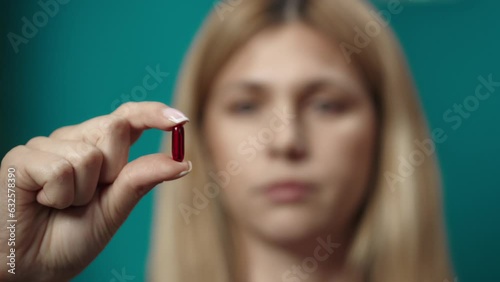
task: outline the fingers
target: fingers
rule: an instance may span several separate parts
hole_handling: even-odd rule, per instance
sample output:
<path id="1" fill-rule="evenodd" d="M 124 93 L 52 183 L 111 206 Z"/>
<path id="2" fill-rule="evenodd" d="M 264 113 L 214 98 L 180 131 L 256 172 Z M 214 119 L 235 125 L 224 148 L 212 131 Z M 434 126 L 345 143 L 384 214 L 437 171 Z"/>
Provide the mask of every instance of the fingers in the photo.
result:
<path id="1" fill-rule="evenodd" d="M 72 205 L 78 206 L 87 204 L 91 201 L 98 183 L 99 175 L 103 159 L 103 154 L 99 149 L 92 145 L 82 142 L 51 139 L 44 137 L 37 137 L 30 140 L 26 145 L 29 148 L 47 152 L 61 157 L 68 161 L 73 168 L 73 173 L 75 189 Z"/>
<path id="2" fill-rule="evenodd" d="M 26 146 L 19 146 L 11 150 L 2 161 L 2 169 L 7 166 L 15 166 L 18 174 L 18 188 L 35 193 L 32 200 L 36 201 L 42 205 L 59 209 L 63 209 L 73 205 L 85 205 L 91 200 L 96 190 L 99 166 L 102 161 L 102 156 L 96 147 L 81 142 L 54 140 L 44 137 L 38 137 L 29 141 Z M 142 157 L 126 165 L 123 169 L 114 183 L 104 191 L 101 199 L 106 206 L 105 210 L 109 210 L 109 218 L 113 218 L 113 222 L 122 222 L 141 198 L 156 185 L 164 181 L 176 179 L 185 175 L 191 171 L 192 167 L 190 162 L 178 162 L 163 154 L 155 154 Z"/>
<path id="3" fill-rule="evenodd" d="M 57 130 L 50 135 L 50 139 L 69 141 L 83 142 L 96 147 L 102 153 L 103 157 L 102 164 L 100 168 L 99 179 L 99 183 L 112 183 L 120 171 L 128 160 L 130 145 L 130 128 L 128 122 L 124 119 L 108 115 L 94 118 L 76 126 L 67 127 Z"/>
<path id="4" fill-rule="evenodd" d="M 107 212 L 109 220 L 113 223 L 118 225 L 122 223 L 139 200 L 146 194 L 156 185 L 164 181 L 176 179 L 185 175 L 191 171 L 192 167 L 191 162 L 176 162 L 169 157 L 163 154 L 154 154 L 139 158 L 127 164 L 123 169 L 114 183 L 107 189 L 103 191 L 102 198 L 103 209 Z"/>
<path id="5" fill-rule="evenodd" d="M 73 203 L 74 197 L 74 183 L 73 168 L 70 162 L 60 156 L 47 152 L 31 149 L 25 146 L 18 146 L 10 151 L 4 158 L 3 163 L 16 167 L 17 177 L 17 188 L 37 193 L 36 194 L 36 201 L 41 204 L 50 207 L 61 209 L 68 207 Z M 28 199 L 19 199 L 21 202 L 28 201 Z"/>
<path id="6" fill-rule="evenodd" d="M 160 182 L 178 178 L 191 170 L 191 162 L 177 162 L 163 154 L 145 156 L 127 164 L 130 146 L 145 129 L 152 128 L 171 130 L 174 126 L 189 121 L 182 113 L 161 103 L 153 102 L 142 102 L 140 103 L 127 103 L 121 106 L 112 114 L 95 118 L 78 125 L 63 127 L 53 132 L 49 138 L 43 137 L 34 138 L 25 146 L 19 146 L 10 151 L 4 159 L 16 161 L 24 177 L 20 177 L 26 190 L 36 192 L 36 201 L 43 205 L 60 209 L 73 205 L 84 205 L 91 201 L 98 184 L 110 184 L 111 189 L 104 189 L 111 210 L 116 210 L 115 214 L 127 215 L 140 198 Z"/>
<path id="7" fill-rule="evenodd" d="M 142 102 L 140 103 L 127 103 L 122 105 L 114 112 L 110 115 L 112 116 L 124 118 L 130 124 L 132 141 L 133 143 L 144 129 L 155 128 L 169 131 L 176 125 L 190 121 L 182 112 L 158 102 Z"/>
<path id="8" fill-rule="evenodd" d="M 83 141 L 95 146 L 102 152 L 104 157 L 99 181 L 103 183 L 112 183 L 116 178 L 123 167 L 127 163 L 129 148 L 139 137 L 145 129 L 154 128 L 165 130 L 171 130 L 175 125 L 189 121 L 182 113 L 159 102 L 144 102 L 136 103 L 130 102 L 122 105 L 112 114 L 95 118 L 76 126 L 61 128 L 50 135 L 53 138 L 64 140 Z"/>
<path id="9" fill-rule="evenodd" d="M 122 105 L 109 115 L 102 116 L 91 119 L 76 126 L 71 126 L 63 127 L 53 132 L 50 137 L 62 139 L 80 140 L 84 139 L 96 143 L 100 142 L 103 136 L 112 133 L 116 126 L 124 125 L 128 126 L 132 143 L 137 139 L 144 130 L 152 128 L 169 131 L 176 125 L 190 121 L 183 113 L 160 102 L 129 102 Z"/>

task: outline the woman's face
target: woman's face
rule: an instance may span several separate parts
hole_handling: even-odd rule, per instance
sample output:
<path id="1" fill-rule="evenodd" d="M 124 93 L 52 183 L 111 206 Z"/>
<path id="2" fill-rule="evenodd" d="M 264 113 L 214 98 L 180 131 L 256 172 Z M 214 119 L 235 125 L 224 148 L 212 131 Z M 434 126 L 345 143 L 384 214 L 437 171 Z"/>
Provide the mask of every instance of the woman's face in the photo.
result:
<path id="1" fill-rule="evenodd" d="M 363 195 L 367 189 L 375 150 L 376 128 L 376 112 L 363 80 L 354 65 L 347 63 L 338 47 L 340 42 L 333 42 L 314 30 L 302 24 L 294 23 L 266 30 L 256 35 L 232 57 L 217 76 L 205 109 L 204 132 L 209 152 L 215 166 L 211 174 L 220 181 L 223 204 L 232 221 L 238 227 L 272 240 L 291 242 L 322 233 L 346 228 L 355 213 L 360 207 Z"/>

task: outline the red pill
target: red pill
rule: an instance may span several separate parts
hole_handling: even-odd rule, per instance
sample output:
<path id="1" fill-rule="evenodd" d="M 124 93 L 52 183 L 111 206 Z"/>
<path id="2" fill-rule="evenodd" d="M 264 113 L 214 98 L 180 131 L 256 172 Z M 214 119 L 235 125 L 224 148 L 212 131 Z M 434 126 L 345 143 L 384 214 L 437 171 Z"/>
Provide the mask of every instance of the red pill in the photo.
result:
<path id="1" fill-rule="evenodd" d="M 172 157 L 175 161 L 182 162 L 184 158 L 184 130 L 182 125 L 176 125 L 172 130 Z"/>

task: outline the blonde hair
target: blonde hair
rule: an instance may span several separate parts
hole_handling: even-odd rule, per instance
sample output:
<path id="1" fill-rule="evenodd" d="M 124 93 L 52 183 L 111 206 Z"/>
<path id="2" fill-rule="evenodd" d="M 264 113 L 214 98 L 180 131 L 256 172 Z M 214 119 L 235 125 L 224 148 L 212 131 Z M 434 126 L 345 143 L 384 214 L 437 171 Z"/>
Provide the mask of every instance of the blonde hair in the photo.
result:
<path id="1" fill-rule="evenodd" d="M 362 274 L 366 281 L 386 282 L 395 281 L 443 281 L 452 277 L 442 217 L 439 173 L 434 155 L 430 155 L 408 175 L 398 175 L 401 158 L 406 158 L 419 150 L 414 140 L 422 142 L 430 140 L 429 133 L 410 74 L 400 47 L 390 29 L 381 24 L 382 20 L 366 2 L 351 0 L 309 1 L 291 0 L 254 0 L 250 1 L 231 1 L 238 4 L 226 11 L 214 10 L 205 23 L 190 51 L 180 76 L 174 106 L 190 116 L 191 122 L 185 127 L 186 159 L 193 161 L 193 171 L 184 178 L 166 183 L 156 190 L 154 230 L 149 268 L 149 281 L 187 281 L 222 282 L 236 280 L 231 238 L 226 228 L 226 222 L 217 195 L 221 188 L 209 175 L 211 167 L 202 134 L 204 104 L 215 77 L 231 56 L 253 36 L 264 29 L 291 21 L 300 21 L 339 43 L 347 58 L 359 67 L 371 91 L 378 113 L 379 123 L 377 162 L 374 167 L 374 181 L 360 214 L 355 237 L 348 255 L 348 264 Z M 362 28 L 376 21 L 380 28 L 367 44 L 360 46 L 355 27 Z M 389 181 L 387 175 L 397 175 L 399 181 Z M 199 194 L 208 194 L 207 201 Z"/>

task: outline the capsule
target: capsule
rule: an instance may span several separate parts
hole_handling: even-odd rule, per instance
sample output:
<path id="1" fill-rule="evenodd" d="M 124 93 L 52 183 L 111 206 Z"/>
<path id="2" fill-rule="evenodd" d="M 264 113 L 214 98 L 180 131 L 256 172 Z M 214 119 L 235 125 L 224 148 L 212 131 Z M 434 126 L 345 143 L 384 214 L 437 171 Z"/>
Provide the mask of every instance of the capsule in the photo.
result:
<path id="1" fill-rule="evenodd" d="M 172 156 L 173 160 L 180 162 L 182 162 L 184 158 L 184 130 L 182 125 L 176 125 L 172 130 Z"/>

